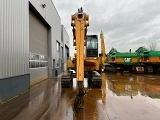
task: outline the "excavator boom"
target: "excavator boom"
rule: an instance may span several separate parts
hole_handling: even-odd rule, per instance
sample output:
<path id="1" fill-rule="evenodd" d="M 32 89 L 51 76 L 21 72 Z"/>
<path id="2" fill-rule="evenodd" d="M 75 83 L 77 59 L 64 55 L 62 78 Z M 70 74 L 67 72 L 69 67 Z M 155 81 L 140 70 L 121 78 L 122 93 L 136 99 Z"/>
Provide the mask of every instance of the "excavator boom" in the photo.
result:
<path id="1" fill-rule="evenodd" d="M 74 40 L 73 40 L 75 47 L 76 45 L 76 54 L 77 52 L 76 61 L 76 75 L 77 81 L 83 81 L 84 79 L 84 53 L 85 55 L 84 51 L 85 41 L 87 32 L 87 28 L 89 25 L 89 16 L 85 13 L 83 13 L 83 9 L 82 8 L 77 10 L 79 11 L 73 15 L 72 16 L 71 27 L 72 25 L 73 29 L 74 33 L 73 31 Z"/>
<path id="2" fill-rule="evenodd" d="M 102 30 L 100 34 L 101 42 L 101 69 L 104 70 L 105 68 L 106 58 L 107 60 L 106 55 L 106 50 L 104 40 L 104 36 L 102 32 Z"/>

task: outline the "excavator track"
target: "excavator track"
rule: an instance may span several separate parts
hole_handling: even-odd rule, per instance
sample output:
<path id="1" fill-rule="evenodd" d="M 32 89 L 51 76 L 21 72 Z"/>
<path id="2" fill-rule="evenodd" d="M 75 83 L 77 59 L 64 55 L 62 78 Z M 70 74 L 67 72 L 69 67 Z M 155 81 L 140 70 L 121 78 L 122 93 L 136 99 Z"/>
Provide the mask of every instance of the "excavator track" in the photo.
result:
<path id="1" fill-rule="evenodd" d="M 61 86 L 64 87 L 72 87 L 73 85 L 73 80 L 71 76 L 72 72 L 68 71 L 66 73 L 65 71 L 62 75 L 61 80 Z"/>
<path id="2" fill-rule="evenodd" d="M 87 79 L 88 77 L 88 84 L 92 87 L 101 87 L 102 85 L 102 80 L 101 76 L 98 72 L 94 71 L 92 71 L 91 73 L 90 71 L 90 75 L 89 73 Z"/>
<path id="3" fill-rule="evenodd" d="M 95 87 L 101 87 L 102 85 L 102 80 L 101 76 L 98 72 L 94 71 L 92 73 L 92 86 Z"/>
<path id="4" fill-rule="evenodd" d="M 94 71 L 90 73 L 89 74 L 85 73 L 85 78 L 88 78 L 89 85 L 91 85 L 93 87 L 101 87 L 102 83 L 102 79 L 100 74 L 98 72 Z M 76 78 L 76 73 L 72 73 L 71 71 L 66 71 L 68 72 L 64 72 L 62 75 L 61 80 L 61 86 L 64 87 L 72 87 L 73 85 L 73 78 Z"/>

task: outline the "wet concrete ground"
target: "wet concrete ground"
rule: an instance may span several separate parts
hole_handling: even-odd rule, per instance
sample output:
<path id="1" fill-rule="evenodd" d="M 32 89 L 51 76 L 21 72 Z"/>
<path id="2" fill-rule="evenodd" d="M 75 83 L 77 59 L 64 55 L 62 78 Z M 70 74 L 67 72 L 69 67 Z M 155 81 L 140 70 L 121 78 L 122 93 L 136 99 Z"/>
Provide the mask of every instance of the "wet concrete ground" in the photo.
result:
<path id="1" fill-rule="evenodd" d="M 103 83 L 102 88 L 88 88 L 86 79 L 84 84 L 87 91 L 87 93 L 85 97 L 84 108 L 79 111 L 74 113 L 72 109 L 73 104 L 76 94 L 76 83 L 74 80 L 73 88 L 65 88 L 61 89 L 60 79 L 51 79 L 44 82 L 36 86 L 29 91 L 17 97 L 10 101 L 0 105 L 0 120 L 12 120 L 10 119 L 17 120 L 51 120 L 159 120 L 160 118 L 160 76 L 156 75 L 122 75 L 110 74 L 106 76 L 103 75 Z"/>

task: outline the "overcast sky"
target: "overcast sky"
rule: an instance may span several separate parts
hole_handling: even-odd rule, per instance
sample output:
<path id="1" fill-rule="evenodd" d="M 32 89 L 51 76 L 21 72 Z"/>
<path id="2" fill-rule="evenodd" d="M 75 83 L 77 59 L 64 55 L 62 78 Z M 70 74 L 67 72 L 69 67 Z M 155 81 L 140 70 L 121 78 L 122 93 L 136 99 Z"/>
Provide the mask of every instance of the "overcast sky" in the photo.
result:
<path id="1" fill-rule="evenodd" d="M 112 47 L 116 48 L 119 52 L 129 51 L 129 49 L 133 49 L 131 50 L 134 51 L 141 46 L 149 47 L 148 46 L 152 43 L 157 43 L 158 47 L 159 46 L 160 40 L 160 0 L 53 0 L 53 2 L 61 18 L 61 22 L 65 27 L 70 37 L 70 41 L 72 47 L 72 28 L 70 25 L 71 21 L 71 15 L 75 13 L 75 11 L 76 13 L 78 8 L 83 7 L 85 13 L 89 14 L 90 21 L 89 19 L 89 21 L 90 25 L 88 29 L 88 34 L 95 34 L 99 35 L 102 30 L 105 38 L 105 42 L 107 51 L 108 53 Z M 73 55 L 73 48 L 72 48 L 71 49 L 71 55 Z"/>

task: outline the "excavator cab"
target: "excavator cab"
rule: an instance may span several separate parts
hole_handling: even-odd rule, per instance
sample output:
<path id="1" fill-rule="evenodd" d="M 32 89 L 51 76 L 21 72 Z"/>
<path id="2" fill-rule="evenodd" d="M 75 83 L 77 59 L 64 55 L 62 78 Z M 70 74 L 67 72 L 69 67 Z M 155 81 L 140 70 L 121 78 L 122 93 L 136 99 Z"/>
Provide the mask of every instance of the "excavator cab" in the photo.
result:
<path id="1" fill-rule="evenodd" d="M 98 36 L 96 35 L 87 35 L 86 40 L 86 57 L 98 57 Z"/>

